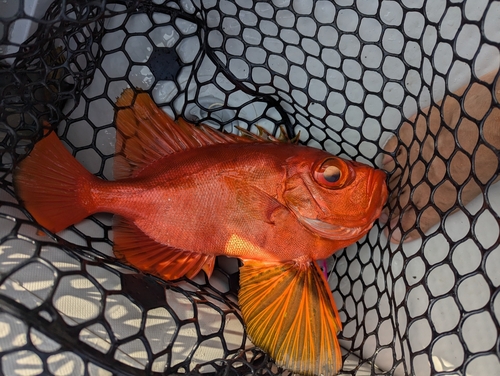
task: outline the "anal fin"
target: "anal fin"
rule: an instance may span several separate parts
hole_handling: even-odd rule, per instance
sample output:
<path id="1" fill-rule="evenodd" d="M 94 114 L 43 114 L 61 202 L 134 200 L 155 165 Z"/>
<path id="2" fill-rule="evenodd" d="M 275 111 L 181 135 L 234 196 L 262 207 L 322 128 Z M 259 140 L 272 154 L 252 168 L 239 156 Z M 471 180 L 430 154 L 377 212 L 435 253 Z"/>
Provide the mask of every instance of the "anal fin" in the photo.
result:
<path id="1" fill-rule="evenodd" d="M 316 262 L 300 264 L 295 262 L 279 263 L 270 263 L 258 261 L 245 261 L 240 270 L 240 282 L 239 303 L 249 336 L 254 344 L 269 354 L 278 364 L 292 371 L 305 375 L 336 375 L 341 367 L 342 361 L 337 335 L 341 328 L 341 323 L 329 288 Z"/>
<path id="2" fill-rule="evenodd" d="M 198 274 L 201 270 L 205 271 L 209 278 L 212 273 L 215 261 L 215 256 L 177 249 L 157 242 L 142 232 L 135 224 L 121 217 L 115 218 L 114 233 L 114 245 L 113 249 L 116 257 L 123 259 L 130 264 L 145 272 L 149 272 L 167 280 L 174 280 L 186 276 L 191 279 Z"/>

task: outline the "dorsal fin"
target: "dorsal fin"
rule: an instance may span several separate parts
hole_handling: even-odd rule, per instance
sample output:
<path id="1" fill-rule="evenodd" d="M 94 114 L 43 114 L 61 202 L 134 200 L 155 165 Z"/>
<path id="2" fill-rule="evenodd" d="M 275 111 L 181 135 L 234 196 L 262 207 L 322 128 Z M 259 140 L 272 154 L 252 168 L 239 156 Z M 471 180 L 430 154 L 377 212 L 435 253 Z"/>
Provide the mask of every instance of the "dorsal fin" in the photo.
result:
<path id="1" fill-rule="evenodd" d="M 116 125 L 117 129 L 114 168 L 114 179 L 121 179 L 136 176 L 138 172 L 151 163 L 169 154 L 219 143 L 256 142 L 247 138 L 231 134 L 225 134 L 205 125 L 197 127 L 181 119 L 177 123 L 173 120 L 153 102 L 152 98 L 146 93 L 140 93 L 135 96 L 133 89 L 126 89 L 118 99 L 116 103 L 118 107 L 116 119 Z"/>

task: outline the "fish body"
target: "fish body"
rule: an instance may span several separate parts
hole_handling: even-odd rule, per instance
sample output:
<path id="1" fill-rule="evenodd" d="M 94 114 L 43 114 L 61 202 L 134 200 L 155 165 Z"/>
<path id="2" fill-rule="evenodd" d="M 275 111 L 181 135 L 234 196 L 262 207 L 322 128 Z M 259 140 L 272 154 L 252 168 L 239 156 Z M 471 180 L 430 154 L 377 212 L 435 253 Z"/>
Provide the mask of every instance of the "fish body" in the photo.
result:
<path id="1" fill-rule="evenodd" d="M 96 179 L 85 193 L 90 212 L 111 212 L 130 219 L 145 234 L 157 242 L 179 249 L 214 255 L 224 255 L 246 259 L 269 261 L 287 261 L 301 258 L 311 260 L 326 258 L 335 250 L 343 247 L 361 237 L 375 220 L 376 211 L 369 217 L 355 215 L 371 205 L 380 206 L 383 196 L 372 197 L 372 192 L 381 191 L 381 180 L 371 176 L 381 172 L 346 161 L 337 161 L 348 165 L 357 175 L 364 174 L 354 192 L 361 192 L 359 199 L 351 196 L 351 200 L 342 199 L 345 194 L 342 190 L 332 193 L 339 196 L 338 205 L 334 207 L 322 206 L 316 201 L 309 173 L 316 163 L 333 157 L 320 150 L 288 144 L 249 143 L 245 144 L 218 144 L 165 157 L 148 166 L 135 177 L 111 183 Z M 338 237 L 334 228 L 331 237 L 320 237 L 302 223 L 307 217 L 317 221 L 319 216 L 355 223 L 351 234 L 343 233 Z M 233 247 L 234 239 L 242 239 L 249 247 Z M 333 194 L 325 188 L 314 187 L 321 194 Z M 296 214 L 290 209 L 290 205 L 296 205 Z"/>
<path id="2" fill-rule="evenodd" d="M 341 325 L 329 288 L 315 260 L 323 259 L 364 236 L 380 213 L 387 197 L 384 173 L 362 164 L 341 159 L 321 150 L 288 143 L 268 142 L 220 133 L 206 126 L 195 127 L 181 120 L 176 124 L 156 106 L 146 94 L 135 95 L 127 89 L 117 103 L 121 108 L 117 114 L 117 153 L 114 170 L 116 181 L 103 181 L 88 173 L 66 150 L 53 133 L 38 142 L 31 154 L 14 170 L 14 184 L 17 195 L 37 221 L 49 230 L 57 232 L 96 212 L 115 213 L 114 238 L 114 253 L 140 269 L 170 280 L 185 276 L 192 277 L 203 269 L 210 277 L 217 254 L 243 259 L 239 298 L 248 333 L 256 345 L 268 352 L 281 365 L 303 374 L 335 374 L 342 364 L 336 335 Z"/>

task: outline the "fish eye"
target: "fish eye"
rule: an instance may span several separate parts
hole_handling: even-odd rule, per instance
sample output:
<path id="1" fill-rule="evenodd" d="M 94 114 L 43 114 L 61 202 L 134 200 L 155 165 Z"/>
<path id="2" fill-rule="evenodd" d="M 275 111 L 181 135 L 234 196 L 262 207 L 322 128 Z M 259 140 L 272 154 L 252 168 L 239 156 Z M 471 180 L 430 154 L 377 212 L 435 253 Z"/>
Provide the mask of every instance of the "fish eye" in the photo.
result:
<path id="1" fill-rule="evenodd" d="M 339 168 L 335 166 L 329 166 L 324 170 L 323 175 L 324 179 L 330 183 L 334 183 L 338 181 L 341 177 L 341 172 Z"/>
<path id="2" fill-rule="evenodd" d="M 348 168 L 343 161 L 338 158 L 328 158 L 322 162 L 319 166 L 314 169 L 313 176 L 317 183 L 326 188 L 332 189 L 341 188 L 346 181 L 348 173 Z"/>

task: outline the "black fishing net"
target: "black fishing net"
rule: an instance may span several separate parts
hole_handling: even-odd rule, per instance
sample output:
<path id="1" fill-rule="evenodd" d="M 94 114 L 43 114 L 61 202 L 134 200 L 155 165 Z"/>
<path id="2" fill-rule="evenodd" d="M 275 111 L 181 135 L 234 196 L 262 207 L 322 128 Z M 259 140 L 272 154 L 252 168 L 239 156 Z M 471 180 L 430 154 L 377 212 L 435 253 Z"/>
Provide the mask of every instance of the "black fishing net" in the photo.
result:
<path id="1" fill-rule="evenodd" d="M 247 339 L 237 303 L 238 261 L 219 257 L 213 277 L 208 281 L 202 272 L 196 279 L 170 283 L 142 273 L 113 259 L 111 215 L 97 215 L 55 235 L 35 224 L 15 199 L 10 171 L 43 135 L 44 127 L 53 127 L 75 157 L 93 174 L 111 181 L 115 134 L 114 101 L 127 86 L 146 90 L 168 114 L 232 132 L 235 125 L 254 131 L 257 123 L 275 134 L 282 123 L 291 137 L 300 132 L 301 143 L 379 167 L 385 154 L 395 158 L 389 213 L 397 214 L 416 207 L 417 224 L 436 214 L 440 222 L 425 233 L 412 221 L 398 220 L 390 226 L 378 222 L 366 237 L 327 260 L 329 281 L 344 327 L 340 335 L 344 364 L 341 375 L 500 375 L 499 344 L 500 296 L 499 188 L 493 184 L 498 172 L 499 147 L 488 137 L 488 126 L 498 133 L 498 93 L 495 76 L 483 80 L 485 74 L 499 70 L 500 2 L 483 0 L 450 1 L 302 0 L 249 1 L 44 1 L 2 0 L 0 10 L 0 375 L 129 375 L 181 373 L 235 375 L 284 373 Z M 422 237 L 411 242 L 390 243 L 384 233 L 401 238 L 418 232 Z M 466 187 L 476 185 L 481 194 L 466 205 Z M 465 99 L 477 89 L 488 94 L 472 106 Z M 398 146 L 384 153 L 384 144 L 394 135 Z M 454 120 L 450 120 L 445 109 L 454 104 Z M 489 172 L 482 173 L 486 155 Z M 433 169 L 441 164 L 441 176 Z"/>

